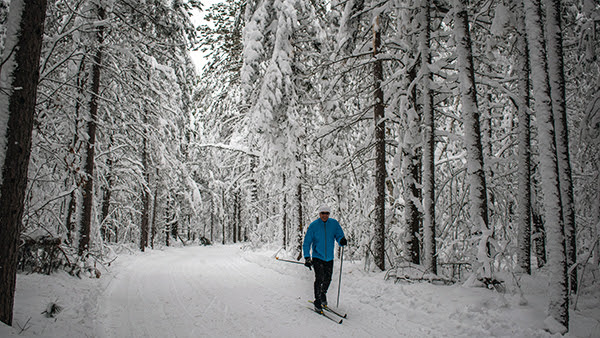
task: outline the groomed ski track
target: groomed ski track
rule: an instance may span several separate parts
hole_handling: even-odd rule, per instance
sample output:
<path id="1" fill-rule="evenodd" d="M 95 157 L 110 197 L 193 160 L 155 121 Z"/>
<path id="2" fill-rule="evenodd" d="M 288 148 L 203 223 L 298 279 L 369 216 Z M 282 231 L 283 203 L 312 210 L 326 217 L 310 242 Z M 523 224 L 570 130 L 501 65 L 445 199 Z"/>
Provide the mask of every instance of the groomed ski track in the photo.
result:
<path id="1" fill-rule="evenodd" d="M 511 336 L 511 323 L 478 311 L 450 308 L 436 300 L 436 293 L 442 292 L 446 295 L 444 303 L 453 297 L 456 287 L 440 291 L 439 286 L 424 284 L 404 286 L 383 281 L 382 275 L 367 275 L 362 268 L 344 265 L 340 311 L 348 314 L 348 319 L 339 325 L 306 310 L 307 300 L 312 299 L 313 273 L 301 265 L 278 262 L 266 252 L 242 251 L 239 245 L 171 248 L 118 258 L 98 298 L 94 337 L 429 337 L 486 336 L 498 334 Z M 333 279 L 329 294 L 330 303 L 335 304 L 339 266 L 336 260 Z M 457 292 L 456 297 L 460 297 L 464 292 Z"/>
<path id="2" fill-rule="evenodd" d="M 367 310 L 358 310 L 353 313 L 354 321 L 339 325 L 306 310 L 307 301 L 312 293 L 313 272 L 300 265 L 292 267 L 301 272 L 289 275 L 261 266 L 246 259 L 238 246 L 215 246 L 176 248 L 137 255 L 127 262 L 127 266 L 121 267 L 99 299 L 97 328 L 99 337 L 286 337 L 357 336 L 368 337 L 379 332 L 386 336 L 404 336 L 396 330 L 394 316 L 382 316 L 381 312 L 369 314 Z M 330 292 L 332 298 L 337 291 L 337 285 L 332 285 Z"/>

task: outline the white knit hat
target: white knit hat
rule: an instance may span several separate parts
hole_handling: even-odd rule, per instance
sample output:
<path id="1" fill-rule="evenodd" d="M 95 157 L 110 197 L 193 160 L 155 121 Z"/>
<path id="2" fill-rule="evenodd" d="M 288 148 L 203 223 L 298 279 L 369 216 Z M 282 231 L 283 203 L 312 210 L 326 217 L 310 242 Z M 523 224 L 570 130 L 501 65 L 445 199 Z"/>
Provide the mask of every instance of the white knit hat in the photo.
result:
<path id="1" fill-rule="evenodd" d="M 319 213 L 326 212 L 330 213 L 330 207 L 324 204 L 320 206 L 318 210 Z"/>

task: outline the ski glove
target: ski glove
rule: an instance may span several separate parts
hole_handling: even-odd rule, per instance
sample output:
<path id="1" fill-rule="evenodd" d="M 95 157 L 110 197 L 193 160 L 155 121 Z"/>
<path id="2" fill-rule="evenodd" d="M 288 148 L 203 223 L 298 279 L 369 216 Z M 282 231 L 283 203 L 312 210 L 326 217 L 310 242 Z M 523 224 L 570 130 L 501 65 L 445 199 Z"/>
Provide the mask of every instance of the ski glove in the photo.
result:
<path id="1" fill-rule="evenodd" d="M 304 265 L 307 267 L 312 270 L 312 261 L 311 257 L 305 257 L 305 261 Z"/>
<path id="2" fill-rule="evenodd" d="M 340 241 L 340 246 L 344 246 L 347 245 L 347 241 L 345 237 L 343 237 Z"/>

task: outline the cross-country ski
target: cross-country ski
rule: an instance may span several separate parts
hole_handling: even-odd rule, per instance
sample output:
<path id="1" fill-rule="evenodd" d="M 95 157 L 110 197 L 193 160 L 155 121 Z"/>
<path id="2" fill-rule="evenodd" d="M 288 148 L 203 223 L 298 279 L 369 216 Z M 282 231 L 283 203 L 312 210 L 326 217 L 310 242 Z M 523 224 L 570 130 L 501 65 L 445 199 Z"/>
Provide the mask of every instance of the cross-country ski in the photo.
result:
<path id="1" fill-rule="evenodd" d="M 326 305 L 322 306 L 323 310 L 330 312 L 340 317 L 345 319 L 347 318 L 347 314 L 342 314 L 337 311 Z M 312 300 L 308 302 L 314 305 L 314 301 L 313 302 Z"/>

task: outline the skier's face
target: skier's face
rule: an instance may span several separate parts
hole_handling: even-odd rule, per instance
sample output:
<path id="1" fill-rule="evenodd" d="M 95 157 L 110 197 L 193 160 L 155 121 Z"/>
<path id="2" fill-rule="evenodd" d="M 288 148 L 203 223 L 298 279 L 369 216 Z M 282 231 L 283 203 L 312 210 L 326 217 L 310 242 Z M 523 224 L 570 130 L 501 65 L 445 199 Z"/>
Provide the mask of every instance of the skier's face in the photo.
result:
<path id="1" fill-rule="evenodd" d="M 320 215 L 321 220 L 324 222 L 326 222 L 328 220 L 329 216 L 329 212 L 321 212 Z"/>

